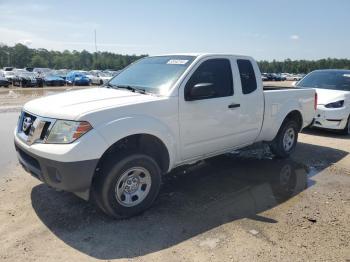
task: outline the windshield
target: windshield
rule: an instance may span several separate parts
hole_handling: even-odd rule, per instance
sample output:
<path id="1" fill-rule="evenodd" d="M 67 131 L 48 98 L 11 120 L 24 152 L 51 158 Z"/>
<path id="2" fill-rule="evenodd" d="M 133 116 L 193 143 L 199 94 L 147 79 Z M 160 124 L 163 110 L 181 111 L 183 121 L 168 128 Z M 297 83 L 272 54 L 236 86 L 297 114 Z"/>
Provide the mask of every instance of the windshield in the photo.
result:
<path id="1" fill-rule="evenodd" d="M 60 77 L 58 74 L 53 72 L 54 73 L 49 73 L 44 76 L 46 77 Z"/>
<path id="2" fill-rule="evenodd" d="M 298 87 L 311 88 L 328 89 L 337 90 L 350 91 L 350 71 L 314 71 L 309 74 L 304 78 L 297 84 Z"/>
<path id="3" fill-rule="evenodd" d="M 119 74 L 109 81 L 109 84 L 113 86 L 126 86 L 139 87 L 143 89 L 147 92 L 159 94 L 168 91 L 175 82 L 188 67 L 191 64 L 195 57 L 191 56 L 158 56 L 156 57 L 148 57 L 140 60 L 128 67 Z"/>
<path id="4" fill-rule="evenodd" d="M 19 75 L 24 76 L 31 77 L 35 77 L 35 74 L 31 72 L 20 72 Z"/>
<path id="5" fill-rule="evenodd" d="M 111 77 L 111 75 L 107 73 L 99 73 L 98 75 L 101 77 Z"/>

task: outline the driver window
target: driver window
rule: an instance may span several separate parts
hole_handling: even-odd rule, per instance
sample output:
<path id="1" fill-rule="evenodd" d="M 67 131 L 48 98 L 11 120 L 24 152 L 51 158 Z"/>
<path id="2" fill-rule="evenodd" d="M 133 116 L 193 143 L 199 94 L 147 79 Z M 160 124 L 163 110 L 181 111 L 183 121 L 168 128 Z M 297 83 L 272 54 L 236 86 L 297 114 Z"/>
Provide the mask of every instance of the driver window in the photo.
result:
<path id="1" fill-rule="evenodd" d="M 209 98 L 215 98 L 219 97 L 232 96 L 233 94 L 233 83 L 232 72 L 230 62 L 228 59 L 209 59 L 211 60 L 204 61 L 196 70 L 188 81 L 185 87 L 185 97 L 189 96 L 191 89 L 194 85 L 202 83 L 212 83 L 215 94 Z"/>

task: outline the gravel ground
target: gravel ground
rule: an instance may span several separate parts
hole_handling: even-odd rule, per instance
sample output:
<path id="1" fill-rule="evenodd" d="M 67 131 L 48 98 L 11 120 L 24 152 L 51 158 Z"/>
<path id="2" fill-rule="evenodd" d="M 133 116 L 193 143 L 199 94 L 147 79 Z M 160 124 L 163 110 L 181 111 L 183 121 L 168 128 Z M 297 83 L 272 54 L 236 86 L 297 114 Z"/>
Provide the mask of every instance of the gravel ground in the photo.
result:
<path id="1" fill-rule="evenodd" d="M 178 170 L 164 177 L 161 193 L 153 207 L 142 215 L 126 220 L 115 221 L 106 217 L 92 205 L 68 193 L 55 191 L 25 173 L 19 165 L 12 161 L 4 163 L 0 175 L 0 261 L 84 261 L 107 260 L 144 261 L 350 261 L 350 156 L 350 137 L 319 130 L 306 130 L 300 136 L 296 151 L 289 160 L 274 160 L 266 148 L 253 148 L 237 153 L 215 158 L 185 170 Z M 10 115 L 4 111 L 0 111 L 0 121 Z M 20 99 L 11 105 L 17 107 L 24 101 Z M 4 150 L 11 145 L 6 141 Z"/>

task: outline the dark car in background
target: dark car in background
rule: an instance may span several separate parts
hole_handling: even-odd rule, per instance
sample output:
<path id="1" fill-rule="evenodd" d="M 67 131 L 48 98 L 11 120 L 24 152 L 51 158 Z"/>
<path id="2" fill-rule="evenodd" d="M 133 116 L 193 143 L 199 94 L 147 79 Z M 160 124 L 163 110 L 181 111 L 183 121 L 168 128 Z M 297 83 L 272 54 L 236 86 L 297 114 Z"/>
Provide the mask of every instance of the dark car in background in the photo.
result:
<path id="1" fill-rule="evenodd" d="M 0 87 L 7 87 L 12 83 L 10 82 L 4 77 L 3 73 L 0 72 Z"/>
<path id="2" fill-rule="evenodd" d="M 24 69 L 29 72 L 33 72 L 34 68 L 32 67 L 25 67 Z"/>
<path id="3" fill-rule="evenodd" d="M 23 87 L 34 87 L 38 85 L 37 78 L 36 74 L 32 72 L 29 72 L 25 70 L 19 70 L 15 72 L 15 76 L 13 79 L 13 84 L 14 86 Z"/>
<path id="4" fill-rule="evenodd" d="M 53 70 L 51 73 L 57 76 L 62 78 L 62 79 L 66 80 L 67 74 L 71 71 L 67 69 L 60 69 L 58 70 Z"/>
<path id="5" fill-rule="evenodd" d="M 263 81 L 285 81 L 286 79 L 287 78 L 281 75 L 282 74 L 272 73 L 263 73 L 262 75 Z"/>
<path id="6" fill-rule="evenodd" d="M 64 86 L 66 82 L 63 78 L 55 74 L 49 74 L 44 77 L 44 82 L 46 86 Z"/>

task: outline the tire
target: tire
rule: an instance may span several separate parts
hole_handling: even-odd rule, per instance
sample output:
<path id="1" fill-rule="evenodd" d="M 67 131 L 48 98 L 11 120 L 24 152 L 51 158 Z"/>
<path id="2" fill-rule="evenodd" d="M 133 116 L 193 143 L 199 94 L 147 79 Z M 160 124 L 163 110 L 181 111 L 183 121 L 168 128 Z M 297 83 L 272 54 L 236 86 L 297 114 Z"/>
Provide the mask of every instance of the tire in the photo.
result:
<path id="1" fill-rule="evenodd" d="M 100 176 L 95 179 L 92 186 L 93 199 L 101 210 L 108 215 L 114 218 L 127 218 L 142 213 L 152 205 L 158 195 L 161 184 L 161 170 L 154 159 L 144 154 L 133 154 L 120 159 L 115 159 L 111 158 L 104 162 Z M 140 179 L 144 181 L 144 183 L 140 183 Z"/>
<path id="2" fill-rule="evenodd" d="M 282 125 L 277 135 L 270 145 L 270 149 L 273 154 L 278 158 L 287 158 L 295 149 L 297 143 L 298 135 L 299 130 L 298 125 L 294 120 L 286 120 Z"/>
<path id="3" fill-rule="evenodd" d="M 350 115 L 349 115 L 346 126 L 345 127 L 341 132 L 343 135 L 350 135 Z"/>

